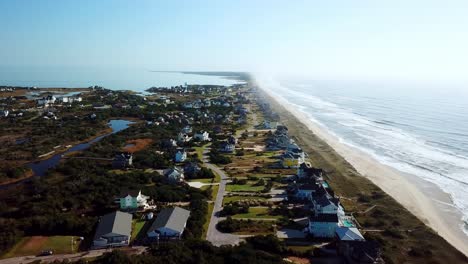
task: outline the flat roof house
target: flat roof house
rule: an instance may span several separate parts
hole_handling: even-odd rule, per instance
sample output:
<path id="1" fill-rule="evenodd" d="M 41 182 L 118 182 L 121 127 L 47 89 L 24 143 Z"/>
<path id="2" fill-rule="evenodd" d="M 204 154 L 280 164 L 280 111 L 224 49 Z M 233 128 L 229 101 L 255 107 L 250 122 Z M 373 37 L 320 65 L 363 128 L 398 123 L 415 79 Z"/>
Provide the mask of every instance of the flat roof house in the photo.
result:
<path id="1" fill-rule="evenodd" d="M 184 209 L 179 207 L 175 207 L 173 208 L 168 208 L 161 210 L 157 217 L 149 229 L 147 233 L 148 237 L 153 238 L 174 238 L 179 239 L 183 233 L 186 226 L 187 221 L 190 215 L 190 211 Z"/>
<path id="2" fill-rule="evenodd" d="M 113 212 L 102 216 L 96 230 L 93 242 L 93 248 L 101 248 L 112 247 L 127 246 L 129 243 L 131 235 L 132 215 L 130 214 L 119 211 Z"/>

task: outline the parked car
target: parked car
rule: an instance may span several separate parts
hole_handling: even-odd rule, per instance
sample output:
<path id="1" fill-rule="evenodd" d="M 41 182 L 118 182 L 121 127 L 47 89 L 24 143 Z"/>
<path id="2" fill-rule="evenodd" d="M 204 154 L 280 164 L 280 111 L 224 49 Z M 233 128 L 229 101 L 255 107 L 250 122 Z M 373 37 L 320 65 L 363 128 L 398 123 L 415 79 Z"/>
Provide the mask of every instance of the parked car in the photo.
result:
<path id="1" fill-rule="evenodd" d="M 53 255 L 53 251 L 51 250 L 46 250 L 42 251 L 39 255 L 38 253 L 38 256 L 48 256 Z"/>

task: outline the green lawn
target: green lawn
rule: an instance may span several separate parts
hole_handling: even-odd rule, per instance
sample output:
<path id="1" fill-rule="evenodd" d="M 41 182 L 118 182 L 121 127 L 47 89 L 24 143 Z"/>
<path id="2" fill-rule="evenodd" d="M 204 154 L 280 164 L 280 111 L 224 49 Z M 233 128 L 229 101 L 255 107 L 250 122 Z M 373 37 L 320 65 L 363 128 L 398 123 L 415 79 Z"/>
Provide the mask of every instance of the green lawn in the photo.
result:
<path id="1" fill-rule="evenodd" d="M 36 255 L 40 253 L 45 250 L 52 250 L 56 254 L 62 254 L 77 253 L 80 243 L 77 236 L 53 236 L 49 237 L 41 236 L 34 236 L 32 237 L 24 237 L 5 254 L 0 257 L 3 258 L 9 258 L 19 256 Z M 73 247 L 72 244 L 72 237 L 73 239 Z"/>
<path id="2" fill-rule="evenodd" d="M 249 212 L 244 214 L 237 214 L 232 217 L 235 218 L 245 218 L 260 219 L 264 218 L 265 219 L 278 219 L 282 216 L 274 215 L 270 215 L 268 212 L 268 208 L 266 207 L 250 207 L 249 210 Z"/>
<path id="3" fill-rule="evenodd" d="M 137 219 L 133 219 L 132 222 L 132 228 L 131 241 L 132 241 L 137 237 L 144 226 L 146 222 L 145 220 Z"/>
<path id="4" fill-rule="evenodd" d="M 223 201 L 223 205 L 228 203 L 237 201 L 242 200 L 266 200 L 267 198 L 259 196 L 225 196 Z"/>
<path id="5" fill-rule="evenodd" d="M 226 190 L 230 192 L 259 192 L 263 190 L 264 188 L 264 186 L 255 186 L 253 185 L 254 183 L 250 184 L 241 185 L 235 184 L 227 184 L 226 186 Z"/>
<path id="6" fill-rule="evenodd" d="M 214 179 L 208 178 L 206 179 L 191 179 L 187 181 L 190 182 L 196 182 L 207 183 L 211 183 L 215 180 Z"/>
<path id="7" fill-rule="evenodd" d="M 207 233 L 209 226 L 209 222 L 210 224 L 211 217 L 214 207 L 214 203 L 212 202 L 208 202 L 208 206 L 207 219 L 203 226 L 203 230 L 202 239 L 206 239 Z"/>
<path id="8" fill-rule="evenodd" d="M 219 185 L 211 185 L 212 195 L 212 200 L 215 200 L 217 196 L 219 188 Z"/>

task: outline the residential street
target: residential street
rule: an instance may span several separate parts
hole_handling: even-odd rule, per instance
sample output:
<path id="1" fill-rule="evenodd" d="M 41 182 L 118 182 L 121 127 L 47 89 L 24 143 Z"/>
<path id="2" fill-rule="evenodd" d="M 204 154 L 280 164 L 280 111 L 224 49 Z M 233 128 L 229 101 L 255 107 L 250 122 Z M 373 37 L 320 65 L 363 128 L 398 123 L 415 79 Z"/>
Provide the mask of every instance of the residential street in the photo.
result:
<path id="1" fill-rule="evenodd" d="M 238 244 L 243 236 L 234 235 L 229 233 L 223 233 L 216 229 L 216 224 L 222 220 L 226 217 L 220 217 L 219 214 L 222 209 L 223 198 L 226 193 L 226 184 L 228 180 L 228 177 L 225 172 L 215 165 L 210 163 L 206 155 L 210 149 L 205 149 L 203 157 L 203 161 L 206 167 L 211 169 L 219 175 L 221 179 L 219 185 L 219 189 L 216 198 L 214 202 L 214 207 L 210 221 L 209 225 L 206 239 L 216 246 L 227 245 L 233 245 Z M 252 125 L 248 129 L 248 131 L 254 130 L 254 126 L 257 125 L 257 117 L 255 113 L 252 114 L 253 120 Z M 239 138 L 242 132 L 239 130 L 235 137 Z"/>
<path id="2" fill-rule="evenodd" d="M 238 244 L 240 240 L 238 236 L 231 234 L 227 233 L 223 233 L 216 229 L 216 224 L 225 218 L 219 216 L 219 212 L 222 210 L 222 206 L 223 198 L 225 194 L 225 190 L 226 184 L 228 177 L 224 172 L 216 166 L 210 163 L 205 162 L 205 166 L 213 171 L 219 175 L 221 179 L 219 185 L 219 189 L 215 200 L 214 201 L 214 208 L 211 217 L 210 222 L 207 233 L 207 237 L 206 239 L 216 246 L 227 245 L 233 245 Z"/>

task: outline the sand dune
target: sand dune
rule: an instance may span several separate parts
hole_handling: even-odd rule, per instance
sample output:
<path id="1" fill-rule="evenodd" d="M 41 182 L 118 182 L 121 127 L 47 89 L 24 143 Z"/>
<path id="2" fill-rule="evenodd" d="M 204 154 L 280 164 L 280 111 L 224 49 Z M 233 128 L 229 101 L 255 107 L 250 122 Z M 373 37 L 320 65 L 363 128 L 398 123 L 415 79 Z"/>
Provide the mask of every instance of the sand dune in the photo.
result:
<path id="1" fill-rule="evenodd" d="M 340 155 L 344 158 L 362 175 L 369 179 L 406 208 L 451 244 L 466 255 L 468 255 L 468 238 L 461 230 L 461 214 L 450 205 L 451 201 L 448 195 L 440 190 L 439 188 L 412 175 L 407 175 L 380 163 L 369 155 L 359 150 L 341 142 L 324 128 L 309 119 L 306 114 L 299 111 L 284 99 L 265 89 L 263 89 L 267 94 L 275 100 L 311 130 L 315 134 L 329 145 Z"/>

